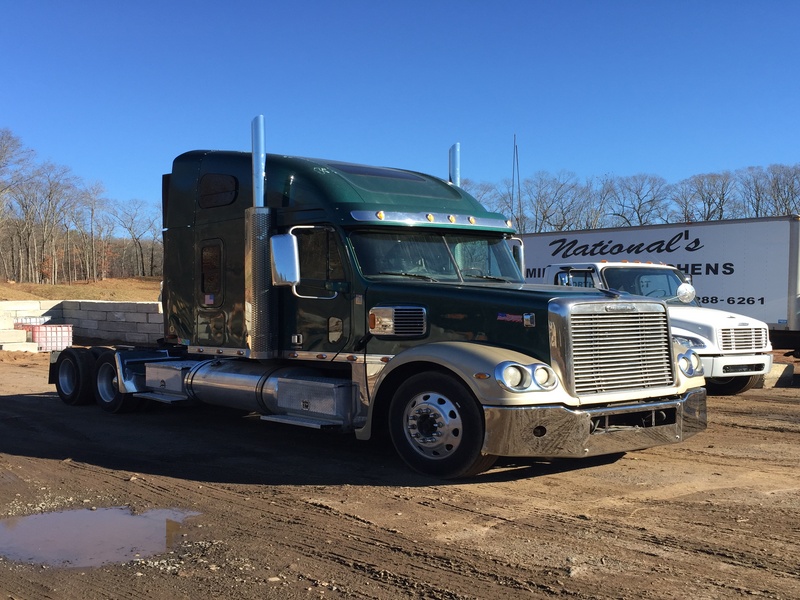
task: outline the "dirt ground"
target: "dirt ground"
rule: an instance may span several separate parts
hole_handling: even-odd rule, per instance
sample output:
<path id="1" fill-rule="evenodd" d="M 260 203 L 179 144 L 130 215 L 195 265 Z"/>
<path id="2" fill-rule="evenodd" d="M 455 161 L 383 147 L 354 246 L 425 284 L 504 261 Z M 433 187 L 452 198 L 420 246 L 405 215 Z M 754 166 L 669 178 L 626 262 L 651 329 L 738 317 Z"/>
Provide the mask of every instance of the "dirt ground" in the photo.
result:
<path id="1" fill-rule="evenodd" d="M 751 391 L 737 397 L 710 397 L 708 430 L 681 444 L 627 454 L 615 461 L 505 461 L 473 481 L 444 482 L 412 474 L 386 445 L 261 421 L 229 409 L 160 407 L 139 413 L 111 416 L 95 406 L 71 407 L 62 403 L 47 382 L 47 355 L 0 353 L 0 531 L 22 531 L 23 517 L 77 509 L 84 515 L 121 506 L 141 516 L 155 509 L 186 511 L 182 524 L 166 521 L 161 550 L 117 561 L 112 550 L 102 566 L 74 566 L 92 541 L 82 533 L 63 532 L 62 563 L 0 557 L 0 599 L 174 599 L 355 598 L 485 599 L 514 598 L 637 599 L 800 598 L 800 387 Z M 124 528 L 100 533 L 121 550 L 133 544 Z"/>

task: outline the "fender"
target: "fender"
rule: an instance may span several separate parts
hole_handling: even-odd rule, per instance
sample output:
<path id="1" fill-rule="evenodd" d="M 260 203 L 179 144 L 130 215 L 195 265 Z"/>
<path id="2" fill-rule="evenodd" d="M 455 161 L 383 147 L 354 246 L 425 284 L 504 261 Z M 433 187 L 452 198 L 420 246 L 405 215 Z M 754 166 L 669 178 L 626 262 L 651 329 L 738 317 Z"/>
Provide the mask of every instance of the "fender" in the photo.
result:
<path id="1" fill-rule="evenodd" d="M 412 347 L 392 357 L 368 389 L 371 400 L 366 426 L 356 432 L 359 439 L 369 439 L 377 404 L 389 401 L 397 387 L 398 383 L 412 374 L 437 367 L 449 371 L 459 378 L 471 391 L 482 406 L 527 406 L 539 404 L 558 404 L 577 405 L 577 399 L 570 396 L 559 382 L 554 389 L 522 392 L 513 392 L 501 386 L 495 377 L 495 367 L 504 362 L 514 362 L 523 365 L 548 364 L 541 360 L 514 350 L 471 342 L 454 341 L 450 342 L 436 342 Z"/>

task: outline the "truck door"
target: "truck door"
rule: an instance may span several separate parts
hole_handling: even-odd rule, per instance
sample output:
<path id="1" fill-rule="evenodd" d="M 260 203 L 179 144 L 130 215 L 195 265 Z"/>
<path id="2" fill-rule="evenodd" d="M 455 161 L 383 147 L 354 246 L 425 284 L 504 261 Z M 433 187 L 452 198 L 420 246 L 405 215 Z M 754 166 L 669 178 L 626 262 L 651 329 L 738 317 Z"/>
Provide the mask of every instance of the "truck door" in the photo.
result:
<path id="1" fill-rule="evenodd" d="M 298 243 L 301 280 L 295 289 L 296 295 L 290 292 L 284 295 L 286 310 L 282 318 L 282 347 L 295 351 L 313 353 L 320 358 L 333 360 L 336 354 L 345 348 L 352 334 L 351 321 L 350 287 L 348 283 L 342 245 L 335 231 L 331 227 L 314 226 L 294 228 Z"/>

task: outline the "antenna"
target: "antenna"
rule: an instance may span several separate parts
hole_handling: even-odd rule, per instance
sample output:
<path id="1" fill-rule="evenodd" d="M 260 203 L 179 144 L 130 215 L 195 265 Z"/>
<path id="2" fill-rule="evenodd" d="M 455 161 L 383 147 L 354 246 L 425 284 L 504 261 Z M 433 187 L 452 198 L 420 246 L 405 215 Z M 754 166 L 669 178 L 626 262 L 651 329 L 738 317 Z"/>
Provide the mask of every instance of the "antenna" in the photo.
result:
<path id="1" fill-rule="evenodd" d="M 519 156 L 516 138 L 516 134 L 514 134 L 513 141 L 512 177 L 511 202 L 512 211 L 514 210 L 515 200 L 515 189 L 517 194 L 516 203 L 518 208 L 518 212 L 515 218 L 517 222 L 517 227 L 518 233 L 525 233 L 522 229 L 522 224 L 523 220 L 522 215 L 521 190 L 519 168 Z"/>

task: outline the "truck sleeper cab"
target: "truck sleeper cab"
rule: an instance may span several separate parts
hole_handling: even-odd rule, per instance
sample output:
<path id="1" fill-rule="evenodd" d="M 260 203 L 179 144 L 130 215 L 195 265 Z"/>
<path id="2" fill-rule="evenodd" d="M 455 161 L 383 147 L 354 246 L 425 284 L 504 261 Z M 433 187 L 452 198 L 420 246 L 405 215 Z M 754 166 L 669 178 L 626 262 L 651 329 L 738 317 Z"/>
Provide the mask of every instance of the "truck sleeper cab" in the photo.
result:
<path id="1" fill-rule="evenodd" d="M 259 413 L 265 420 L 352 433 L 360 439 L 389 436 L 399 456 L 416 471 L 444 478 L 471 476 L 490 468 L 498 456 L 579 457 L 622 452 L 683 441 L 706 427 L 702 366 L 695 352 L 672 345 L 668 314 L 663 301 L 620 297 L 601 291 L 525 285 L 508 243 L 513 231 L 501 215 L 489 212 L 464 191 L 428 175 L 401 170 L 267 154 L 263 166 L 257 164 L 261 151 L 252 152 L 194 151 L 178 156 L 164 182 L 164 340 L 161 348 L 70 348 L 52 357 L 50 377 L 63 401 L 72 405 L 94 400 L 110 413 L 134 410 L 144 400 L 171 403 L 206 402 Z"/>

